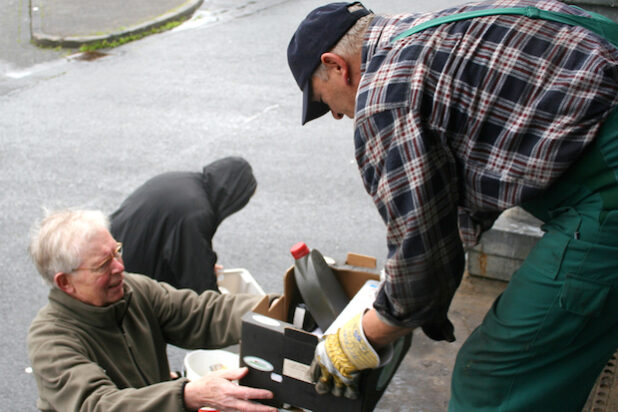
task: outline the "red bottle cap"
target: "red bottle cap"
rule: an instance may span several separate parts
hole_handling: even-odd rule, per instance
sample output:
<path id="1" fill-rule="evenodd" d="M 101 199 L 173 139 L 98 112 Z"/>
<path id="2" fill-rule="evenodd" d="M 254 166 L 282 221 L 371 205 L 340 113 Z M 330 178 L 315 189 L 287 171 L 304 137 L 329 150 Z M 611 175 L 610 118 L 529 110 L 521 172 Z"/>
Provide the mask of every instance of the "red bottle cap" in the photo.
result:
<path id="1" fill-rule="evenodd" d="M 290 251 L 294 258 L 297 259 L 301 258 L 309 254 L 310 250 L 304 242 L 299 242 L 292 246 L 290 250 Z"/>

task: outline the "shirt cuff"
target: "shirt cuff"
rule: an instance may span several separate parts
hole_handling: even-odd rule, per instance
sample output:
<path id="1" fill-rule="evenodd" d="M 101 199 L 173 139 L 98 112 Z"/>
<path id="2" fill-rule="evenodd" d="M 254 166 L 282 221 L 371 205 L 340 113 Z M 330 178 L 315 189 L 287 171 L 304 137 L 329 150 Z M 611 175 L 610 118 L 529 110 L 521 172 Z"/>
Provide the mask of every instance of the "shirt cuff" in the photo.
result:
<path id="1" fill-rule="evenodd" d="M 189 412 L 190 412 L 185 402 L 185 395 L 184 397 L 185 386 L 189 383 L 189 379 L 185 378 L 180 378 L 182 379 L 182 383 L 180 389 L 180 397 L 182 405 L 184 411 Z"/>

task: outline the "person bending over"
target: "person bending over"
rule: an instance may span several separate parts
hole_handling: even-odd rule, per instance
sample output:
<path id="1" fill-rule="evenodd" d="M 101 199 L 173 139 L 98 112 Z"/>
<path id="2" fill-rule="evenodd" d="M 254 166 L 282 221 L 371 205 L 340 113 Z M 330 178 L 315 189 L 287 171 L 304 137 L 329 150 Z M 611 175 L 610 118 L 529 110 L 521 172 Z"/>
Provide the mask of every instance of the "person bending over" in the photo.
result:
<path id="1" fill-rule="evenodd" d="M 136 189 L 111 216 L 111 234 L 124 245 L 123 258 L 127 271 L 148 275 L 157 280 L 166 282 L 177 288 L 189 288 L 199 293 L 209 289 L 218 291 L 216 271 L 217 255 L 213 249 L 212 239 L 218 227 L 227 217 L 243 208 L 249 201 L 256 189 L 257 183 L 248 162 L 241 157 L 225 157 L 205 166 L 202 172 L 177 171 L 160 174 L 152 178 Z"/>
<path id="2" fill-rule="evenodd" d="M 503 210 L 518 205 L 543 221 L 545 233 L 486 316 L 460 349 L 452 376 L 450 411 L 581 411 L 595 379 L 618 345 L 618 26 L 609 20 L 554 0 L 503 0 L 470 3 L 431 13 L 374 14 L 360 3 L 332 3 L 314 10 L 303 20 L 288 45 L 288 63 L 303 95 L 303 124 L 330 112 L 335 119 L 353 118 L 355 154 L 361 177 L 387 228 L 388 255 L 385 265 L 385 280 L 378 291 L 374 306 L 319 344 L 314 358 L 320 378 L 316 389 L 354 396 L 358 370 L 377 367 L 385 357 L 380 353 L 400 336 L 420 327 L 433 340 L 454 341 L 454 329 L 446 314 L 464 271 L 464 249 L 475 244 Z"/>

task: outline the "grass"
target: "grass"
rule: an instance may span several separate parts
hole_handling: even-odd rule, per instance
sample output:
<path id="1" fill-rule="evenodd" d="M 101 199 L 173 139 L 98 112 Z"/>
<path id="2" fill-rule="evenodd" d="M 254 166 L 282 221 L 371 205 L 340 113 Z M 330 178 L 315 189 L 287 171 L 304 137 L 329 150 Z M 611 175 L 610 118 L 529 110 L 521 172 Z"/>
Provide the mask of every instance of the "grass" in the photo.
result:
<path id="1" fill-rule="evenodd" d="M 164 25 L 155 27 L 146 31 L 134 34 L 123 36 L 111 41 L 105 40 L 95 42 L 82 45 L 79 49 L 80 52 L 91 52 L 102 49 L 114 48 L 136 40 L 138 40 L 150 35 L 159 33 L 170 30 L 178 26 L 187 19 L 182 19 L 180 20 L 168 22 Z"/>

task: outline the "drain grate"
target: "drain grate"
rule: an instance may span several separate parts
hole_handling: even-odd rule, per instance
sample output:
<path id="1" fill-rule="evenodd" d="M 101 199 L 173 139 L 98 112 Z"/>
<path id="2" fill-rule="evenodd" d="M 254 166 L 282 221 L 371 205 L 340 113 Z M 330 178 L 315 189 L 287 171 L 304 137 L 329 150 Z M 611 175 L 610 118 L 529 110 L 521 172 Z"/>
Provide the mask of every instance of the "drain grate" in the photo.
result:
<path id="1" fill-rule="evenodd" d="M 617 376 L 618 350 L 606 364 L 598 378 L 591 392 L 584 408 L 582 412 L 613 412 L 618 411 L 618 383 Z"/>

